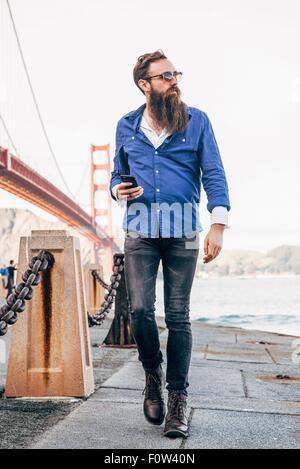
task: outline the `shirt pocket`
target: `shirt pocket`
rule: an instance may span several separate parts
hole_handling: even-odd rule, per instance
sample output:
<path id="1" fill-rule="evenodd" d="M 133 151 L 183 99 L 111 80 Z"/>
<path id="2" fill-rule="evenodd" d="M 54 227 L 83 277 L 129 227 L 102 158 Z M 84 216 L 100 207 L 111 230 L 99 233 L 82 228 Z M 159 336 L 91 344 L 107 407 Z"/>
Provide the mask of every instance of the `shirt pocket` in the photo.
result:
<path id="1" fill-rule="evenodd" d="M 149 151 L 145 150 L 145 145 L 136 137 L 130 136 L 124 137 L 124 149 L 127 155 L 128 159 L 129 166 L 138 170 L 140 169 L 144 169 L 149 166 Z"/>
<path id="2" fill-rule="evenodd" d="M 198 142 L 195 136 L 192 135 L 188 133 L 181 132 L 173 136 L 170 141 L 170 144 L 174 149 L 185 152 L 196 152 L 198 147 Z"/>
<path id="3" fill-rule="evenodd" d="M 128 154 L 134 152 L 136 147 L 135 142 L 135 137 L 133 136 L 128 135 L 123 138 L 123 143 L 125 152 L 128 153 Z"/>

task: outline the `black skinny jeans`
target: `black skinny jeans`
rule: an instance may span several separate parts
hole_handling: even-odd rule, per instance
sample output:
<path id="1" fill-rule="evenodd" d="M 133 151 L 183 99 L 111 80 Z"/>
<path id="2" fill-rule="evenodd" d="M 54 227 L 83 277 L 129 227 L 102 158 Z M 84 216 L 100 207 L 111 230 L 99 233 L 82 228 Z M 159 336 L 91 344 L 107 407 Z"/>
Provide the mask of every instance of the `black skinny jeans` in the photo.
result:
<path id="1" fill-rule="evenodd" d="M 193 244 L 186 238 L 134 238 L 128 233 L 125 240 L 125 276 L 134 337 L 138 348 L 139 358 L 145 371 L 153 370 L 164 360 L 160 348 L 159 333 L 155 317 L 155 297 L 156 282 L 159 264 L 162 259 L 164 286 L 164 301 L 166 325 L 168 329 L 167 354 L 167 369 L 166 378 L 168 391 L 178 390 L 187 395 L 187 389 L 189 385 L 188 376 L 192 350 L 192 335 L 189 315 L 190 309 L 190 295 L 199 252 L 199 239 L 197 235 Z"/>

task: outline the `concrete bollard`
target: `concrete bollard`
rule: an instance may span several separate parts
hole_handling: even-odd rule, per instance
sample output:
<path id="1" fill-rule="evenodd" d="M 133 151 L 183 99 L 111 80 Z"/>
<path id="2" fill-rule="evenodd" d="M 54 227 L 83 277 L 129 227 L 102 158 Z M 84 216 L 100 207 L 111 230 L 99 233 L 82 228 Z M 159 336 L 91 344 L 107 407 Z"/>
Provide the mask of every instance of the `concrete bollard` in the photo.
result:
<path id="1" fill-rule="evenodd" d="M 92 271 L 95 270 L 103 280 L 103 267 L 98 264 L 91 264 L 84 266 L 84 270 L 85 288 L 87 304 L 87 310 L 92 316 L 97 312 L 104 300 L 105 291 L 103 287 L 99 283 L 92 274 Z"/>
<path id="2" fill-rule="evenodd" d="M 28 266 L 28 261 L 42 249 L 50 251 L 56 260 L 52 269 L 42 274 L 40 284 L 34 288 L 34 295 L 32 300 L 28 301 L 25 311 L 19 315 L 17 323 L 13 326 L 10 347 L 6 387 L 6 397 L 86 397 L 94 392 L 94 379 L 88 325 L 79 240 L 69 235 L 67 231 L 32 231 L 31 237 L 22 237 L 20 243 L 17 284 L 21 282 L 21 276 Z"/>

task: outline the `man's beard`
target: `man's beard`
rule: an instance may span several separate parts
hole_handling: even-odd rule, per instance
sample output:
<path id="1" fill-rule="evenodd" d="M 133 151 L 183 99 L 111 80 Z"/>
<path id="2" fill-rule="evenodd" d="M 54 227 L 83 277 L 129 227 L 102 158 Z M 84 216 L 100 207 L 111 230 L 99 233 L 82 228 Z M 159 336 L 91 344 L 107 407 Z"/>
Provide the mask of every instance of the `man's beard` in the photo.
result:
<path id="1" fill-rule="evenodd" d="M 171 135 L 175 133 L 184 131 L 188 124 L 189 118 L 186 104 L 181 101 L 181 91 L 175 86 L 166 92 L 167 93 L 162 94 L 152 90 L 150 95 L 149 108 L 152 117 L 155 123 L 161 127 L 166 129 Z M 177 89 L 177 93 L 173 91 Z"/>

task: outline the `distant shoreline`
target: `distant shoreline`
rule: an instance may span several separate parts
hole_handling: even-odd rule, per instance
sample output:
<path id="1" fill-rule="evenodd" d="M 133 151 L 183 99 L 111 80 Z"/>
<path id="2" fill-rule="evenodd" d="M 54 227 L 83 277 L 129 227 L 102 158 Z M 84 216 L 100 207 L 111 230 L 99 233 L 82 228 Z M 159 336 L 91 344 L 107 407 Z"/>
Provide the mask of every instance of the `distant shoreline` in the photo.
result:
<path id="1" fill-rule="evenodd" d="M 207 280 L 212 279 L 228 278 L 233 279 L 244 279 L 263 278 L 267 279 L 272 278 L 300 278 L 300 275 L 294 274 L 262 274 L 240 275 L 220 275 L 200 274 L 196 274 L 195 278 Z"/>
<path id="2" fill-rule="evenodd" d="M 203 272 L 199 273 L 195 273 L 195 279 L 207 280 L 226 279 L 271 279 L 298 278 L 300 279 L 300 274 L 293 274 L 289 273 L 283 274 L 264 274 L 232 275 L 234 274 L 228 275 L 217 275 L 212 273 L 208 273 Z M 163 279 L 163 274 L 161 270 L 159 270 L 158 277 L 159 281 Z"/>

